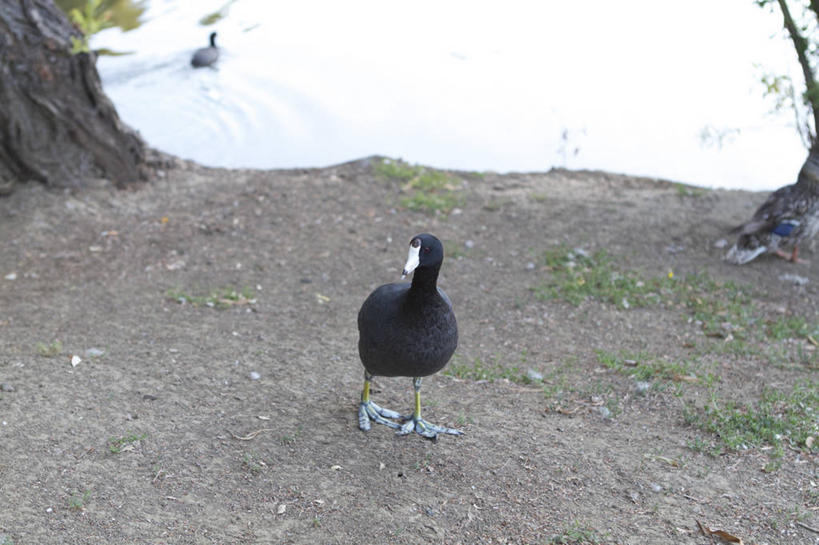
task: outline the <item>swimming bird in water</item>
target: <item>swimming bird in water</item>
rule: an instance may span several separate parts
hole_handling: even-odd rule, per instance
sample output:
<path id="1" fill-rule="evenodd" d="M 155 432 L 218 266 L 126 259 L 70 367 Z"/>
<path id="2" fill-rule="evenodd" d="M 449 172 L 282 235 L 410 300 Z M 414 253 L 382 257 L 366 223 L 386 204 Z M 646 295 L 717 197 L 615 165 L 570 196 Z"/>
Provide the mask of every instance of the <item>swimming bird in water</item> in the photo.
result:
<path id="1" fill-rule="evenodd" d="M 358 412 L 360 430 L 370 430 L 370 421 L 396 429 L 398 435 L 405 435 L 414 431 L 427 438 L 435 439 L 438 433 L 461 435 L 461 431 L 431 424 L 422 418 L 420 393 L 422 378 L 436 373 L 446 365 L 457 347 L 458 337 L 457 323 L 450 299 L 436 284 L 443 257 L 443 246 L 437 238 L 429 234 L 419 234 L 411 239 L 408 258 L 401 278 L 413 273 L 412 283 L 395 283 L 383 285 L 372 292 L 363 304 L 358 315 L 359 343 L 359 355 L 365 369 L 365 381 Z M 406 416 L 379 406 L 370 399 L 371 381 L 375 375 L 389 377 L 412 377 L 415 396 L 414 413 Z M 392 420 L 399 419 L 402 425 Z"/>
<path id="2" fill-rule="evenodd" d="M 764 253 L 771 253 L 793 262 L 798 262 L 798 245 L 819 232 L 819 156 L 810 155 L 801 169 L 796 183 L 778 189 L 759 207 L 749 221 L 735 228 L 732 232 L 739 234 L 737 241 L 725 256 L 726 260 L 738 264 L 745 264 Z M 780 247 L 791 247 L 791 252 L 784 252 Z"/>
<path id="3" fill-rule="evenodd" d="M 191 60 L 191 65 L 196 68 L 210 66 L 214 64 L 219 59 L 219 48 L 216 46 L 215 41 L 217 33 L 212 31 L 209 38 L 210 46 L 208 47 L 199 49 L 195 51 Z"/>

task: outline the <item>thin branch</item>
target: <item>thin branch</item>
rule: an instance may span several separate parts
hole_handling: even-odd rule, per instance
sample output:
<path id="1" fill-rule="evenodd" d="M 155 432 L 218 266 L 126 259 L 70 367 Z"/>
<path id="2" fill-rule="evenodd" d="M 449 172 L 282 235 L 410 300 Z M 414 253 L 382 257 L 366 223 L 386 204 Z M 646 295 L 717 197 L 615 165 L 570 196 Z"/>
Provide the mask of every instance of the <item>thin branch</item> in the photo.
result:
<path id="1" fill-rule="evenodd" d="M 801 34 L 790 12 L 786 0 L 777 0 L 783 16 L 785 26 L 793 42 L 806 84 L 808 101 L 813 114 L 814 122 L 814 131 L 811 135 L 811 141 L 812 147 L 816 145 L 816 132 L 819 128 L 819 105 L 815 104 L 817 97 L 816 92 L 817 84 L 814 72 L 810 64 L 807 54 L 808 42 Z M 815 9 L 819 9 L 819 0 L 811 0 L 811 7 Z"/>

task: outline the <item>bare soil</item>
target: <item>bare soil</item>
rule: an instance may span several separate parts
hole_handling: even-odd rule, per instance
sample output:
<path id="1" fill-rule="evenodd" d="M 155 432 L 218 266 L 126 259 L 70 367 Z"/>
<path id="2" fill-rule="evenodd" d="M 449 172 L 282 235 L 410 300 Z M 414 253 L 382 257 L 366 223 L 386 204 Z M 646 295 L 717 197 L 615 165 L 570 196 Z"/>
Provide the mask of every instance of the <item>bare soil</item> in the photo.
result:
<path id="1" fill-rule="evenodd" d="M 755 286 L 762 309 L 818 320 L 819 254 L 809 245 L 800 254 L 814 266 L 764 257 L 742 268 L 727 264 L 715 242 L 751 214 L 767 195 L 741 191 L 694 191 L 666 182 L 598 172 L 500 174 L 450 173 L 462 184 L 463 204 L 449 215 L 414 212 L 401 208 L 402 185 L 375 175 L 372 158 L 322 169 L 267 171 L 209 169 L 181 162 L 158 180 L 132 191 L 119 191 L 102 182 L 82 192 L 62 193 L 29 183 L 0 201 L 0 544 L 187 543 L 525 543 L 710 544 L 694 521 L 759 544 L 818 544 L 817 457 L 804 449 L 786 448 L 779 469 L 766 472 L 768 446 L 713 453 L 691 448 L 692 442 L 712 439 L 683 418 L 684 400 L 706 403 L 707 389 L 684 382 L 639 393 L 632 377 L 600 365 L 596 350 L 642 352 L 680 361 L 712 342 L 684 310 L 661 306 L 624 309 L 592 299 L 575 306 L 560 300 L 541 300 L 532 290 L 552 274 L 539 257 L 555 246 L 607 251 L 620 266 L 650 276 L 706 272 L 717 280 Z M 422 231 L 438 235 L 449 251 L 439 283 L 454 301 L 461 339 L 453 364 L 468 366 L 476 362 L 543 375 L 543 382 L 468 379 L 443 372 L 423 382 L 424 416 L 433 423 L 461 427 L 466 435 L 429 441 L 416 435 L 400 437 L 381 425 L 364 434 L 357 427 L 356 411 L 364 374 L 357 355 L 356 314 L 367 294 L 380 284 L 399 280 L 409 238 Z M 816 379 L 816 369 L 727 353 L 714 356 L 720 397 L 755 401 L 765 385 L 786 390 L 801 379 Z M 376 380 L 373 400 L 392 409 L 408 412 L 412 405 L 411 379 Z M 225 288 L 247 289 L 248 298 L 227 298 L 213 306 L 178 302 L 181 295 L 200 296 Z M 783 272 L 801 276 L 806 285 L 780 279 Z"/>

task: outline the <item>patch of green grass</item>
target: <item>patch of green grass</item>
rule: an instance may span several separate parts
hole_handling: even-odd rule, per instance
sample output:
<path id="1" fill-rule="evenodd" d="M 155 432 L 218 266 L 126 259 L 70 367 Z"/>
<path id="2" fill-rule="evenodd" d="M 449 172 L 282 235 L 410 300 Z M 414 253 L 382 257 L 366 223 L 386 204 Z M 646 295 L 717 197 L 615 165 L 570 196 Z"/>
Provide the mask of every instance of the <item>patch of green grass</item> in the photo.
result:
<path id="1" fill-rule="evenodd" d="M 68 505 L 69 509 L 76 510 L 84 510 L 86 505 L 89 500 L 91 496 L 91 490 L 87 490 L 80 494 L 79 492 L 72 495 L 72 496 L 68 501 Z"/>
<path id="2" fill-rule="evenodd" d="M 413 192 L 411 196 L 405 197 L 400 200 L 401 205 L 413 211 L 418 211 L 430 213 L 434 213 L 438 211 L 446 213 L 458 206 L 461 200 L 454 192 L 448 191 L 439 193 Z"/>
<path id="3" fill-rule="evenodd" d="M 602 538 L 597 531 L 579 524 L 575 522 L 559 534 L 550 537 L 546 543 L 550 545 L 596 545 L 602 543 Z"/>
<path id="4" fill-rule="evenodd" d="M 56 340 L 50 343 L 38 342 L 36 344 L 36 349 L 38 354 L 43 357 L 56 357 L 60 355 L 63 351 L 63 346 L 61 340 Z"/>
<path id="5" fill-rule="evenodd" d="M 700 323 L 705 334 L 712 337 L 746 339 L 748 332 L 748 328 L 757 322 L 759 311 L 753 303 L 753 295 L 751 289 L 732 282 L 718 282 L 706 274 L 693 274 L 686 277 L 682 285 L 677 289 L 676 296 L 688 310 L 694 319 Z"/>
<path id="6" fill-rule="evenodd" d="M 733 401 L 720 401 L 715 399 L 701 409 L 687 403 L 683 413 L 686 423 L 713 434 L 719 446 L 728 451 L 735 451 L 758 446 L 774 446 L 773 450 L 769 457 L 773 463 L 771 469 L 777 469 L 777 458 L 781 458 L 783 445 L 811 452 L 819 451 L 819 383 L 807 380 L 797 384 L 789 393 L 766 387 L 757 403 L 740 403 Z"/>
<path id="7" fill-rule="evenodd" d="M 811 323 L 802 316 L 780 316 L 778 319 L 769 321 L 766 325 L 766 332 L 769 338 L 777 340 L 792 339 L 806 339 L 811 338 L 815 340 L 819 335 L 819 322 Z"/>
<path id="8" fill-rule="evenodd" d="M 244 453 L 242 457 L 242 467 L 254 474 L 259 474 L 262 470 L 263 462 L 256 459 L 258 457 L 253 453 Z"/>
<path id="9" fill-rule="evenodd" d="M 233 306 L 244 305 L 251 305 L 256 303 L 255 294 L 252 288 L 246 287 L 240 290 L 233 287 L 224 287 L 217 289 L 211 290 L 205 295 L 194 295 L 179 289 L 171 289 L 166 292 L 166 297 L 181 304 L 190 304 L 196 307 L 204 306 L 212 308 L 223 309 Z"/>
<path id="10" fill-rule="evenodd" d="M 720 378 L 712 373 L 702 370 L 703 363 L 699 360 L 669 361 L 665 359 L 653 357 L 644 353 L 630 353 L 623 351 L 616 354 L 604 350 L 598 349 L 596 353 L 598 361 L 605 367 L 631 377 L 638 381 L 662 380 L 683 383 L 697 383 L 710 388 Z"/>
<path id="11" fill-rule="evenodd" d="M 471 415 L 463 412 L 460 412 L 456 420 L 456 424 L 460 427 L 466 424 L 474 424 L 475 421 Z"/>
<path id="12" fill-rule="evenodd" d="M 576 357 L 569 357 L 550 371 L 544 374 L 543 383 L 543 390 L 545 398 L 551 400 L 550 407 L 558 407 L 560 403 L 567 395 L 575 393 L 577 389 L 575 385 L 578 381 L 572 376 L 578 367 L 579 363 Z"/>
<path id="13" fill-rule="evenodd" d="M 137 434 L 132 434 L 116 437 L 113 436 L 108 439 L 107 443 L 109 450 L 112 454 L 117 454 L 125 450 L 127 446 L 147 438 L 147 433 Z"/>
<path id="14" fill-rule="evenodd" d="M 681 183 L 675 183 L 673 184 L 677 192 L 680 197 L 699 197 L 703 196 L 708 192 L 704 188 L 700 188 L 686 185 Z"/>
<path id="15" fill-rule="evenodd" d="M 621 269 L 605 251 L 597 251 L 592 254 L 580 249 L 571 250 L 565 244 L 544 252 L 539 259 L 543 267 L 550 272 L 548 279 L 532 290 L 543 300 L 556 299 L 563 300 L 576 306 L 585 300 L 592 299 L 612 304 L 620 308 L 643 307 L 662 304 L 671 306 L 682 305 L 690 311 L 695 319 L 712 324 L 718 321 L 724 322 L 730 318 L 747 316 L 752 310 L 749 306 L 751 299 L 750 291 L 731 282 L 718 282 L 706 274 L 690 274 L 681 279 L 674 276 L 673 271 L 659 277 L 647 277 L 637 271 Z"/>
<path id="16" fill-rule="evenodd" d="M 531 384 L 533 381 L 517 367 L 505 367 L 496 362 L 494 363 L 486 363 L 480 358 L 476 358 L 472 364 L 465 364 L 456 362 L 452 362 L 444 372 L 445 375 L 467 380 L 479 381 L 482 380 L 492 382 L 497 380 L 506 379 L 512 382 L 520 384 Z"/>
<path id="17" fill-rule="evenodd" d="M 407 182 L 411 180 L 419 174 L 421 167 L 411 165 L 399 159 L 398 160 L 386 158 L 376 161 L 373 165 L 373 169 L 376 174 L 385 178 L 399 180 Z"/>
<path id="18" fill-rule="evenodd" d="M 565 246 L 561 246 L 545 252 L 540 259 L 541 263 L 550 273 L 550 279 L 533 289 L 537 296 L 543 300 L 560 299 L 576 306 L 587 299 L 593 299 L 612 304 L 620 308 L 642 307 L 657 303 L 660 299 L 659 291 L 663 286 L 662 279 L 648 281 L 633 271 L 623 271 L 616 267 L 612 259 L 603 251 L 597 251 L 593 255 L 581 250 L 571 250 Z"/>
<path id="19" fill-rule="evenodd" d="M 302 433 L 302 427 L 298 426 L 296 430 L 289 434 L 282 435 L 280 439 L 282 444 L 286 445 L 290 445 L 294 443 Z"/>
<path id="20" fill-rule="evenodd" d="M 414 465 L 414 469 L 419 470 L 423 469 L 429 466 L 431 462 L 432 458 L 432 453 L 427 453 L 423 459 L 418 461 Z"/>
<path id="21" fill-rule="evenodd" d="M 446 172 L 432 169 L 417 165 L 411 165 L 401 160 L 382 159 L 374 164 L 374 172 L 383 178 L 405 182 L 401 190 L 408 194 L 400 200 L 400 205 L 411 210 L 429 213 L 448 213 L 462 202 L 458 180 Z"/>
<path id="22" fill-rule="evenodd" d="M 783 368 L 802 366 L 811 369 L 819 367 L 819 350 L 813 350 L 819 335 L 819 323 L 800 316 L 778 316 L 772 319 L 754 300 L 760 295 L 751 286 L 738 284 L 731 281 L 719 281 L 704 273 L 689 274 L 679 278 L 670 271 L 664 275 L 649 277 L 637 271 L 621 269 L 605 252 L 599 251 L 592 254 L 562 245 L 542 253 L 539 259 L 540 269 L 548 271 L 545 279 L 530 289 L 538 299 L 545 300 L 561 300 L 576 306 L 590 300 L 613 305 L 622 310 L 638 307 L 659 307 L 671 310 L 682 309 L 688 320 L 702 330 L 706 338 L 697 351 L 701 355 L 727 354 L 740 357 L 757 357 Z"/>
<path id="23" fill-rule="evenodd" d="M 688 448 L 695 452 L 708 455 L 715 457 L 719 455 L 721 451 L 720 447 L 713 442 L 706 441 L 701 437 L 696 437 L 693 439 L 688 441 L 687 444 Z"/>

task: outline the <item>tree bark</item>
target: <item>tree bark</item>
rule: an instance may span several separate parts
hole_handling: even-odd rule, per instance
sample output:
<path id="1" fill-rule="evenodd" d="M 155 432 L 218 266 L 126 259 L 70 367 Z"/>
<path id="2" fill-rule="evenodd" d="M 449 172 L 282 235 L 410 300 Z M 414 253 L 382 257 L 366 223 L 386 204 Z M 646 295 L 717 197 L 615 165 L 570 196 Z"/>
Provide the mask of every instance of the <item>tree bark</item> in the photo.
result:
<path id="1" fill-rule="evenodd" d="M 89 179 L 99 177 L 110 179 L 118 188 L 147 178 L 150 172 L 146 162 L 147 148 L 140 136 L 121 121 L 113 105 L 103 92 L 93 54 L 83 53 L 72 55 L 70 36 L 80 34 L 51 0 L 1 0 L 0 5 L 0 189 L 17 181 L 35 180 L 55 187 L 81 187 Z"/>
<path id="2" fill-rule="evenodd" d="M 805 80 L 806 90 L 806 97 L 810 107 L 814 122 L 813 130 L 809 131 L 811 150 L 817 149 L 817 131 L 819 131 L 819 89 L 817 89 L 817 83 L 814 72 L 808 57 L 808 42 L 805 37 L 801 34 L 797 25 L 791 14 L 786 0 L 777 0 L 778 4 L 783 15 L 784 25 L 790 36 L 796 51 L 798 60 Z M 812 9 L 817 6 L 815 0 L 811 2 Z"/>

